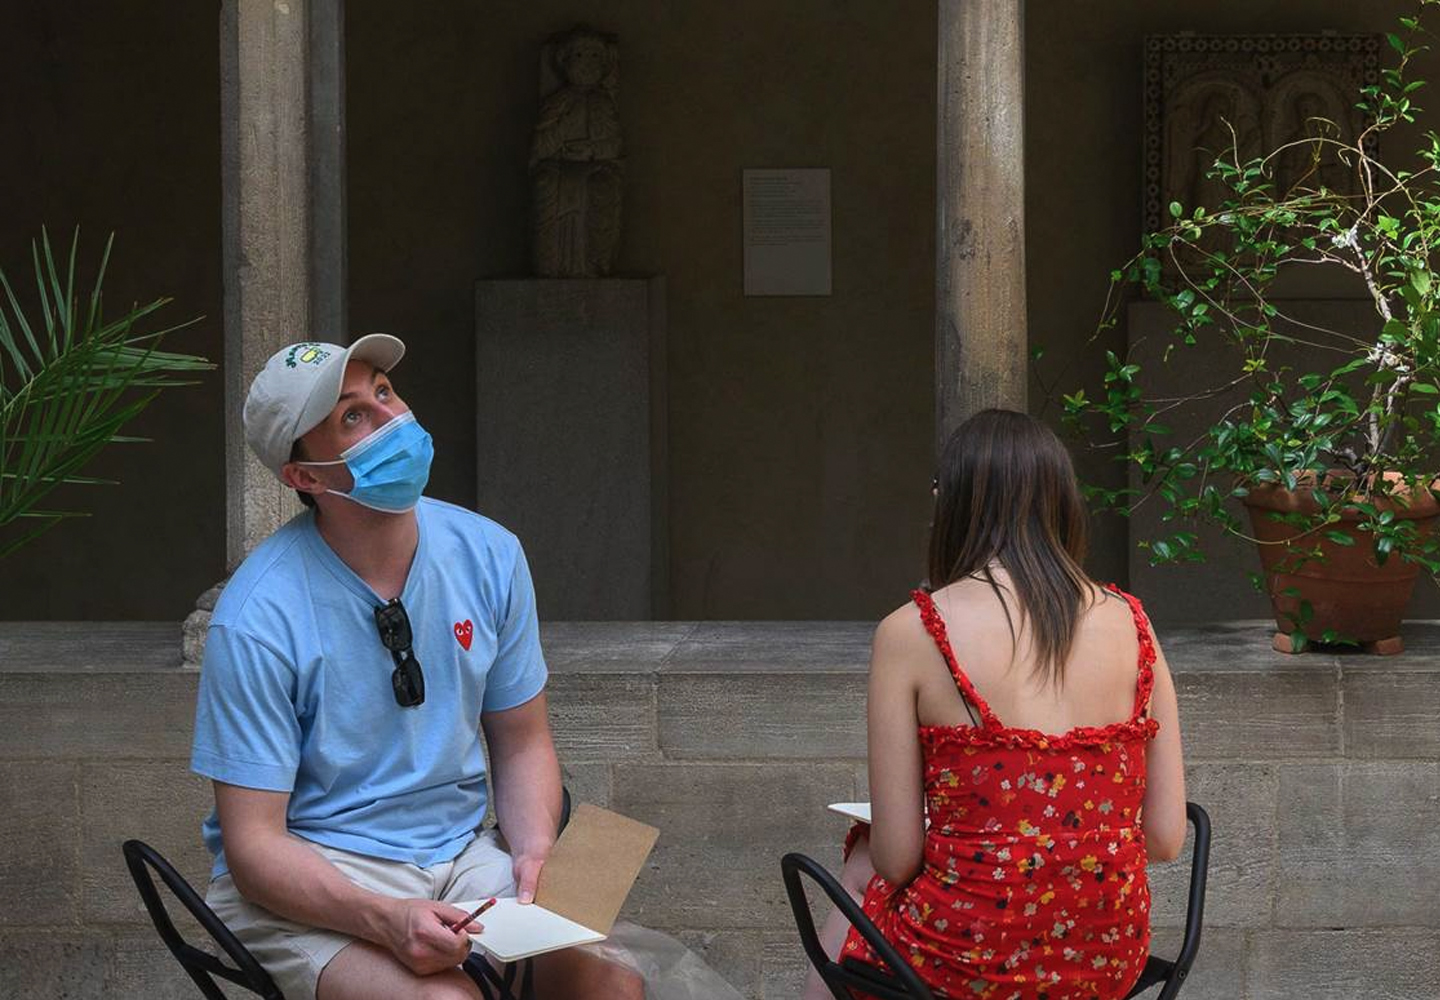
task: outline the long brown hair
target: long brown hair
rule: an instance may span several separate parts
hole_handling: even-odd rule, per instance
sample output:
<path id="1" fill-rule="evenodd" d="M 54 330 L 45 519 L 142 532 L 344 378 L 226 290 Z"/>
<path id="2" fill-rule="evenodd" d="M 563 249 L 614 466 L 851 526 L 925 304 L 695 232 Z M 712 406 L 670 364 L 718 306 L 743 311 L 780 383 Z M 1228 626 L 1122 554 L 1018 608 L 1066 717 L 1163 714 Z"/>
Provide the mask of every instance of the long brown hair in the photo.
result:
<path id="1" fill-rule="evenodd" d="M 1094 598 L 1093 585 L 1082 567 L 1087 545 L 1087 514 L 1067 449 L 1050 429 L 1025 413 L 989 408 L 965 420 L 950 437 L 941 456 L 929 553 L 929 585 L 934 590 L 966 577 L 986 580 L 1002 603 L 1014 642 L 1019 643 L 1016 623 L 990 567 L 997 562 L 1009 574 L 1022 630 L 1028 625 L 1029 643 L 1036 657 L 1036 669 L 1050 683 L 1062 686 L 1064 663 L 1072 647 L 1080 615 Z"/>

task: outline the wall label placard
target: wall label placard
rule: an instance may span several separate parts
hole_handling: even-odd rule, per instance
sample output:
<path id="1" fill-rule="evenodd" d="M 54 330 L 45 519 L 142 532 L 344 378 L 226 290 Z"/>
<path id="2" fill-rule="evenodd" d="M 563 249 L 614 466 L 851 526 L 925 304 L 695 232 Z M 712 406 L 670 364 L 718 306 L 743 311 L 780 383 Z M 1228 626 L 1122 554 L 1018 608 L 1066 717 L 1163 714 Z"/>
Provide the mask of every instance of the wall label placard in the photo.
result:
<path id="1" fill-rule="evenodd" d="M 829 168 L 801 168 L 793 169 L 744 169 L 742 173 L 744 292 L 746 296 L 829 296 L 832 292 L 831 263 L 831 172 Z"/>

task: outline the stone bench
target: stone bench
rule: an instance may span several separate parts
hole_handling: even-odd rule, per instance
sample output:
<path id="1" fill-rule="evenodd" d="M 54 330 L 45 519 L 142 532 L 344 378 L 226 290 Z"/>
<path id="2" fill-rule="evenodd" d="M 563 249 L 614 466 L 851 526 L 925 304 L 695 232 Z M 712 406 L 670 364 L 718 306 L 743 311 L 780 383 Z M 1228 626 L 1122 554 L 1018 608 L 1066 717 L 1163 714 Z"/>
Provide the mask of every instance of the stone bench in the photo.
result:
<path id="1" fill-rule="evenodd" d="M 1440 841 L 1440 622 L 1409 625 L 1410 652 L 1396 657 L 1274 654 L 1263 622 L 1162 630 L 1161 638 L 1177 679 L 1189 767 L 1189 795 L 1210 810 L 1215 829 L 1205 938 L 1186 1000 L 1341 1000 L 1433 996 L 1440 979 L 1440 901 L 1432 869 Z M 800 849 L 836 869 L 844 822 L 824 810 L 826 802 L 865 797 L 864 692 L 870 623 L 550 623 L 542 633 L 551 668 L 552 720 L 570 786 L 577 796 L 660 826 L 663 835 L 627 906 L 628 918 L 677 934 L 755 1000 L 797 997 L 803 966 L 778 873 L 781 853 Z M 187 772 L 197 672 L 181 668 L 176 624 L 94 623 L 0 623 L 0 997 L 192 998 L 196 993 L 153 935 L 124 869 L 118 845 L 132 835 L 153 843 L 198 885 L 209 868 L 197 827 L 211 805 L 208 784 Z M 1185 870 L 1183 862 L 1154 868 L 1158 950 L 1178 940 Z"/>

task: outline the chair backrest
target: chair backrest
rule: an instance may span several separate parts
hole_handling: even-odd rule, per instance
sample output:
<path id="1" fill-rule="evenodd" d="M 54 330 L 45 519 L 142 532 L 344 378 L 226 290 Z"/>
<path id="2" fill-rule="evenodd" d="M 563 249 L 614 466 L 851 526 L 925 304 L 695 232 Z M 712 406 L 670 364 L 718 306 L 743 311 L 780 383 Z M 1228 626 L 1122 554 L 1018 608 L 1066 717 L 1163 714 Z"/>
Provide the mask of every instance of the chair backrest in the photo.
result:
<path id="1" fill-rule="evenodd" d="M 881 1000 L 934 1000 L 933 994 L 870 920 L 849 894 L 826 869 L 805 855 L 791 852 L 782 857 L 781 866 L 786 890 L 803 946 L 811 963 L 837 1000 L 850 1000 L 853 988 Z M 802 874 L 813 880 L 892 971 L 894 980 L 888 982 L 842 965 L 828 956 L 821 945 L 801 880 Z"/>
<path id="2" fill-rule="evenodd" d="M 1187 901 L 1185 930 L 1179 955 L 1168 965 L 1162 990 L 1156 995 L 1155 1000 L 1173 1000 L 1188 976 L 1199 948 L 1202 932 L 1211 841 L 1211 826 L 1208 814 L 1198 803 L 1188 802 L 1186 807 L 1187 817 L 1196 830 L 1192 851 L 1190 881 Z"/>
<path id="3" fill-rule="evenodd" d="M 270 1000 L 285 1000 L 272 978 L 187 881 L 159 852 L 140 840 L 131 839 L 122 844 L 127 867 L 149 915 L 164 943 L 208 1000 L 228 1000 L 213 977 L 219 977 Z M 500 1000 L 510 1000 L 514 994 L 516 965 L 524 964 L 520 986 L 520 1000 L 532 999 L 534 986 L 529 962 L 513 963 L 502 978 L 482 957 L 472 955 L 462 967 L 489 997 L 487 981 L 499 991 Z M 219 957 L 187 943 L 176 927 L 152 877 L 151 869 L 235 964 L 227 966 Z M 572 803 L 568 787 L 562 786 L 562 806 L 558 830 L 563 831 L 568 824 Z"/>
<path id="4" fill-rule="evenodd" d="M 182 876 L 155 850 L 141 841 L 132 839 L 124 842 L 123 851 L 129 871 L 149 915 L 167 947 L 208 1000 L 228 1000 L 215 980 L 219 977 L 253 992 L 268 1000 L 285 1000 L 269 975 Z M 177 929 L 151 875 L 151 869 L 235 964 L 228 966 L 218 957 L 187 942 Z"/>

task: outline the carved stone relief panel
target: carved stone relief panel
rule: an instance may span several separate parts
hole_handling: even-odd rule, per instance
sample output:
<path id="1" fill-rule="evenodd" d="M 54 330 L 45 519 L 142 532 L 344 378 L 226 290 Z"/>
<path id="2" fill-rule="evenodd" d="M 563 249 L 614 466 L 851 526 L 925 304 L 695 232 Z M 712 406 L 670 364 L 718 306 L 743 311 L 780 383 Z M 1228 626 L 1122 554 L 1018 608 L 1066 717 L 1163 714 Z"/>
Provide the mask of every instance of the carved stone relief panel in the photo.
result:
<path id="1" fill-rule="evenodd" d="M 1290 145 L 1272 159 L 1276 190 L 1283 193 L 1300 183 L 1346 193 L 1354 191 L 1354 177 L 1332 154 L 1314 162 L 1312 145 L 1302 140 L 1322 134 L 1351 143 L 1365 127 L 1364 115 L 1355 107 L 1361 88 L 1378 81 L 1382 40 L 1376 35 L 1307 35 L 1213 36 L 1187 34 L 1147 37 L 1145 53 L 1144 231 L 1152 232 L 1169 223 L 1168 204 L 1178 202 L 1188 211 L 1199 205 L 1211 210 L 1228 197 L 1224 182 L 1206 176 L 1218 155 L 1230 149 L 1243 160 Z"/>

